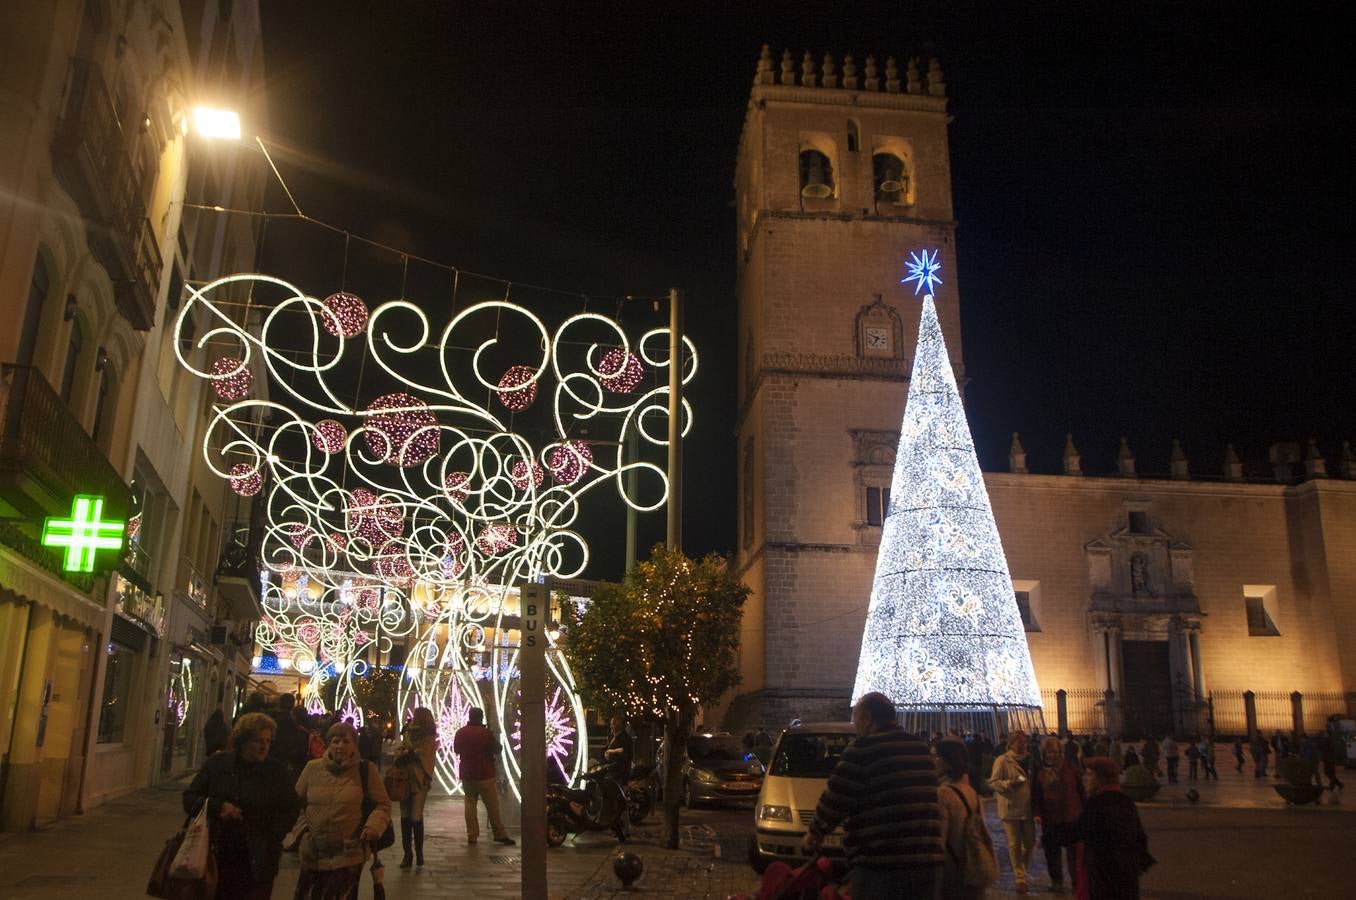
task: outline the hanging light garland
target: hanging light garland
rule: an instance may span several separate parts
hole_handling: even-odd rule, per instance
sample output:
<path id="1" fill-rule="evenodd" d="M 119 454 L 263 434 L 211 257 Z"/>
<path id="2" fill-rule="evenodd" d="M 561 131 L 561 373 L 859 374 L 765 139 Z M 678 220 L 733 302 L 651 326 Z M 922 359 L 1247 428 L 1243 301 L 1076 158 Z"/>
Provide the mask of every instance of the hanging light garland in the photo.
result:
<path id="1" fill-rule="evenodd" d="M 499 400 L 504 407 L 515 412 L 524 411 L 536 401 L 537 392 L 536 371 L 527 366 L 516 365 L 509 368 L 500 379 L 497 386 L 501 389 Z"/>
<path id="2" fill-rule="evenodd" d="M 263 485 L 263 478 L 257 469 L 249 463 L 242 462 L 234 465 L 230 471 L 230 486 L 237 495 L 245 497 L 251 497 L 259 493 Z"/>
<path id="3" fill-rule="evenodd" d="M 404 467 L 416 466 L 436 454 L 439 448 L 440 436 L 436 419 L 425 402 L 407 393 L 399 392 L 378 397 L 368 408 L 370 414 L 364 436 L 371 451 L 388 463 Z"/>
<path id="4" fill-rule="evenodd" d="M 600 382 L 607 391 L 618 394 L 628 394 L 635 390 L 643 379 L 644 367 L 639 358 L 620 347 L 614 347 L 604 355 L 598 367 L 601 377 Z"/>
<path id="5" fill-rule="evenodd" d="M 548 453 L 548 467 L 554 480 L 560 484 L 571 485 L 580 480 L 587 472 L 593 461 L 593 455 L 589 445 L 581 441 L 574 440 L 555 447 Z"/>
<path id="6" fill-rule="evenodd" d="M 233 357 L 224 356 L 219 358 L 212 364 L 212 389 L 219 398 L 228 401 L 238 401 L 248 396 L 252 385 L 252 374 L 246 364 L 241 360 Z"/>
<path id="7" fill-rule="evenodd" d="M 322 325 L 327 332 L 337 337 L 351 338 L 363 332 L 368 320 L 368 311 L 365 303 L 356 295 L 341 291 L 329 295 L 323 302 L 325 314 L 321 316 Z"/>

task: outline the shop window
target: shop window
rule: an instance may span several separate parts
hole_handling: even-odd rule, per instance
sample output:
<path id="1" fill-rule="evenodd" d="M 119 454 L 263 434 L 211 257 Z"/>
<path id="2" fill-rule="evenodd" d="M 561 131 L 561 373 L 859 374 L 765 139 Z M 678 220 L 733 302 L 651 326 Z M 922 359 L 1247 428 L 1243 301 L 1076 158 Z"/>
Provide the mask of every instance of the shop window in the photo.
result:
<path id="1" fill-rule="evenodd" d="M 118 743 L 123 741 L 130 702 L 134 667 L 136 660 L 136 651 L 120 643 L 110 641 L 106 646 L 106 669 L 97 736 L 97 743 Z"/>

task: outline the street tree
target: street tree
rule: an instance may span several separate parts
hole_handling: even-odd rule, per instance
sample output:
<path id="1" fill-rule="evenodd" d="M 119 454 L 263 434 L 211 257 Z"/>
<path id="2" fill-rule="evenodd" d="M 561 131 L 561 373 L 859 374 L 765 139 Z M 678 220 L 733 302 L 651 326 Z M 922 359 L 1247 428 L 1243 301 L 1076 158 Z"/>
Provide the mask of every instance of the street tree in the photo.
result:
<path id="1" fill-rule="evenodd" d="M 667 751 L 664 755 L 664 839 L 667 847 L 677 848 L 680 794 L 686 747 L 699 707 L 711 703 L 738 684 L 737 658 L 740 622 L 749 588 L 735 578 L 722 557 L 712 554 L 697 562 L 675 550 L 656 545 L 649 558 L 628 571 L 622 583 L 604 585 L 581 611 L 568 604 L 564 606 L 565 650 L 587 704 L 610 715 L 622 715 L 634 722 L 649 721 L 662 726 Z"/>

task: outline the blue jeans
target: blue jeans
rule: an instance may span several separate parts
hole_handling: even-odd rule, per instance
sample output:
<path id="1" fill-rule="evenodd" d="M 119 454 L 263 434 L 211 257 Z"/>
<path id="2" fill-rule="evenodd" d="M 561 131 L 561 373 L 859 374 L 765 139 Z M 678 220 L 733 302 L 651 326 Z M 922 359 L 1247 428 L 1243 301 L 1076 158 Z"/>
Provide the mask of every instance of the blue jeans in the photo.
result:
<path id="1" fill-rule="evenodd" d="M 889 867 L 875 867 L 858 864 L 850 869 L 852 900 L 933 900 L 937 897 L 940 884 L 941 866 L 918 866 L 905 868 Z"/>

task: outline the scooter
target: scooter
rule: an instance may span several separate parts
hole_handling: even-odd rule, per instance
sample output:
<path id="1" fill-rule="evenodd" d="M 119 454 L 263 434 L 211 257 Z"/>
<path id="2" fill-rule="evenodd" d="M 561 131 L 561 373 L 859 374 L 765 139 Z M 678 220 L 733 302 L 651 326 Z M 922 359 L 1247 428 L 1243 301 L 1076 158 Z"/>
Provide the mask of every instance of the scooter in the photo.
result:
<path id="1" fill-rule="evenodd" d="M 590 831 L 613 831 L 621 843 L 627 839 L 626 820 L 628 805 L 626 794 L 621 785 L 611 778 L 608 768 L 599 766 L 582 775 L 583 789 L 574 789 L 559 785 L 548 784 L 546 794 L 546 842 L 549 847 L 558 847 L 572 834 L 579 834 Z"/>
<path id="2" fill-rule="evenodd" d="M 640 825 L 653 811 L 659 795 L 659 773 L 656 765 L 636 764 L 632 769 L 625 787 L 629 820 L 632 825 Z"/>

